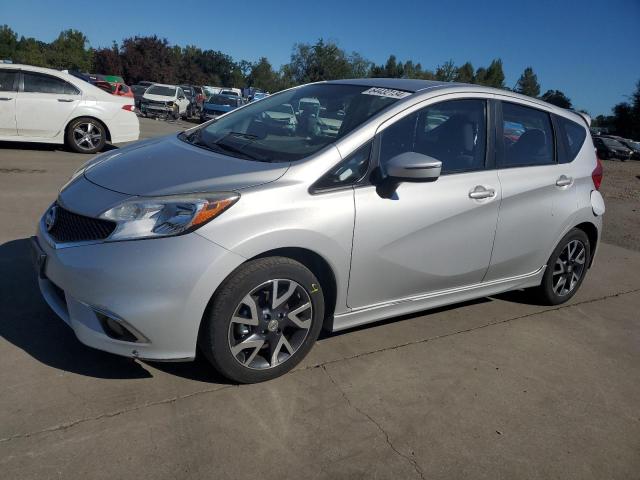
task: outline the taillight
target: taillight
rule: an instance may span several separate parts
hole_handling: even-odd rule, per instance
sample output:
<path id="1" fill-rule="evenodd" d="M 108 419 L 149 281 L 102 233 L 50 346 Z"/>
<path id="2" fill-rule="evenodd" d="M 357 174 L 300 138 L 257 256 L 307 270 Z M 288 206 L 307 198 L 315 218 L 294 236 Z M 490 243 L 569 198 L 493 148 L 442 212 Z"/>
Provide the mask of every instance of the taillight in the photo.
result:
<path id="1" fill-rule="evenodd" d="M 596 156 L 597 164 L 595 168 L 592 173 L 592 179 L 595 189 L 599 191 L 601 184 L 603 176 L 603 167 L 601 162 L 599 158 L 597 157 Z"/>
<path id="2" fill-rule="evenodd" d="M 123 109 L 127 111 L 133 112 L 135 109 L 135 105 L 123 105 L 122 108 Z"/>

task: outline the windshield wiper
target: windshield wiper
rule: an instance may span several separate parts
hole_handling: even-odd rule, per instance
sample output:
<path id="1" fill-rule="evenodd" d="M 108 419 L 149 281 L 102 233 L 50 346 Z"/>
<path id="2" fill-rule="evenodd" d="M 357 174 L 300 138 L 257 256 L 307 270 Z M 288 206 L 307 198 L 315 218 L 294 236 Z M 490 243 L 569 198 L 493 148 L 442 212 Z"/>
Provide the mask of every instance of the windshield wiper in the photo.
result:
<path id="1" fill-rule="evenodd" d="M 270 162 L 270 159 L 266 157 L 248 153 L 248 152 L 244 151 L 241 147 L 237 147 L 233 145 L 222 143 L 222 139 L 217 142 L 212 143 L 221 149 L 225 150 L 229 152 L 241 155 L 251 160 L 258 161 L 266 162 Z"/>

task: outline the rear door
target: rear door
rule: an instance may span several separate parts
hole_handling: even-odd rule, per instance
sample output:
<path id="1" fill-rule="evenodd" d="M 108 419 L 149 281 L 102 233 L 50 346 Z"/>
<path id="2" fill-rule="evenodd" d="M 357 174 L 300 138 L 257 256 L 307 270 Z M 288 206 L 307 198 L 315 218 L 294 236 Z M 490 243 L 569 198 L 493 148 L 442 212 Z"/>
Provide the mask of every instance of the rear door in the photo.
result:
<path id="1" fill-rule="evenodd" d="M 485 280 L 490 281 L 533 273 L 545 265 L 556 241 L 576 208 L 577 198 L 572 164 L 558 162 L 557 137 L 551 112 L 537 106 L 501 101 L 498 106 L 497 140 L 496 144 L 498 175 L 502 189 L 502 198 L 491 264 Z"/>
<path id="2" fill-rule="evenodd" d="M 15 136 L 17 133 L 15 108 L 19 74 L 19 70 L 9 69 L 0 69 L 0 136 Z"/>
<path id="3" fill-rule="evenodd" d="M 484 97 L 456 99 L 434 102 L 421 108 L 413 107 L 381 127 L 375 142 L 380 169 L 384 171 L 386 163 L 396 155 L 409 151 L 415 151 L 435 158 L 443 162 L 442 175 L 432 183 L 400 183 L 393 198 L 380 198 L 374 185 L 356 187 L 354 193 L 356 210 L 351 271 L 348 294 L 348 305 L 353 308 L 394 301 L 422 294 L 480 283 L 487 272 L 494 238 L 501 192 L 496 172 L 493 168 L 492 138 L 490 103 Z"/>
<path id="4" fill-rule="evenodd" d="M 19 136 L 52 138 L 60 133 L 65 127 L 73 111 L 81 101 L 81 92 L 76 87 L 62 79 L 51 75 L 27 71 L 22 71 L 22 84 L 17 96 L 16 107 L 16 115 L 17 131 Z"/>

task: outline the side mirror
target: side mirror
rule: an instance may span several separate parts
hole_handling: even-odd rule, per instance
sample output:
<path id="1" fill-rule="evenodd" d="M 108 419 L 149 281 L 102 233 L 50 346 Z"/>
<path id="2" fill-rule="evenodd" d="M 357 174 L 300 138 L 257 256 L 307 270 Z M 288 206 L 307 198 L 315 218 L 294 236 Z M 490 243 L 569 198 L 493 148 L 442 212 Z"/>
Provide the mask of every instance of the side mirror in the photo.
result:
<path id="1" fill-rule="evenodd" d="M 386 165 L 386 177 L 378 184 L 377 189 L 378 194 L 384 198 L 391 198 L 401 182 L 429 182 L 436 181 L 441 174 L 442 162 L 432 157 L 415 152 L 405 152 L 390 159 Z"/>

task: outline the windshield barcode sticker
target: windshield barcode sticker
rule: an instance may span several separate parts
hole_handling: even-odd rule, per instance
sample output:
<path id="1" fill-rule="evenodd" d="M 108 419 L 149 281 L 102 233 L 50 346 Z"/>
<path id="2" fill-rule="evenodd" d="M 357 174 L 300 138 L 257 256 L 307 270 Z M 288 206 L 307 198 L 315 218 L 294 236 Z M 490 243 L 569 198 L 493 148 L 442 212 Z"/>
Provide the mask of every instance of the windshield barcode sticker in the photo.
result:
<path id="1" fill-rule="evenodd" d="M 372 87 L 362 92 L 362 94 L 373 95 L 401 99 L 412 94 L 409 92 L 399 90 L 384 88 L 376 87 Z"/>

